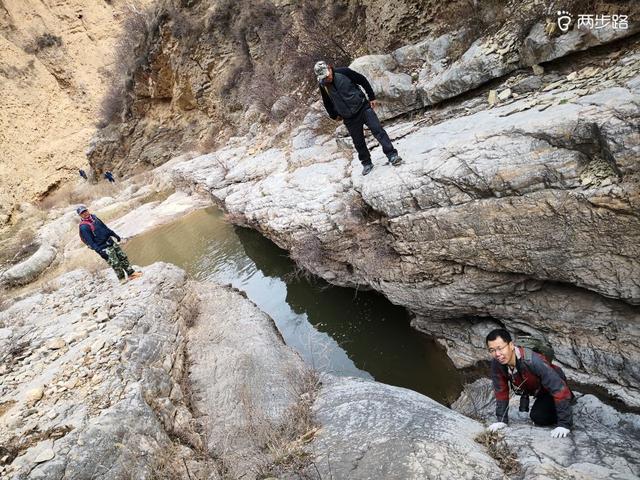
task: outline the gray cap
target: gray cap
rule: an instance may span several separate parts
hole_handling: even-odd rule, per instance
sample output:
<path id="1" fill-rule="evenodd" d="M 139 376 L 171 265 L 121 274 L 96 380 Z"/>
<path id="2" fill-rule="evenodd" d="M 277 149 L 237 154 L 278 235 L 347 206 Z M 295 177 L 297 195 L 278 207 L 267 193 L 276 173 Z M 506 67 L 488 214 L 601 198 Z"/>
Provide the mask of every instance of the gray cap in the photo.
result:
<path id="1" fill-rule="evenodd" d="M 329 74 L 329 67 L 325 61 L 319 61 L 315 64 L 314 69 L 314 71 L 316 75 L 318 81 L 320 82 L 326 78 Z"/>
<path id="2" fill-rule="evenodd" d="M 76 208 L 76 211 L 79 216 L 82 212 L 89 210 L 88 209 L 85 205 L 81 205 Z"/>

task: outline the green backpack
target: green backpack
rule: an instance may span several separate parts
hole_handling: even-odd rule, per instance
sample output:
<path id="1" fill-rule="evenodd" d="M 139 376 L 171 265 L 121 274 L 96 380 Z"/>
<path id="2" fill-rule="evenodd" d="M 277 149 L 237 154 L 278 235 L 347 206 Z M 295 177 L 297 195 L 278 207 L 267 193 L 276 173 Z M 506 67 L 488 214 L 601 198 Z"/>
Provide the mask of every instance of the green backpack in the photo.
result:
<path id="1" fill-rule="evenodd" d="M 541 338 L 528 335 L 517 336 L 517 345 L 527 348 L 544 356 L 550 364 L 551 364 L 555 357 L 553 348 L 548 340 L 544 337 Z"/>

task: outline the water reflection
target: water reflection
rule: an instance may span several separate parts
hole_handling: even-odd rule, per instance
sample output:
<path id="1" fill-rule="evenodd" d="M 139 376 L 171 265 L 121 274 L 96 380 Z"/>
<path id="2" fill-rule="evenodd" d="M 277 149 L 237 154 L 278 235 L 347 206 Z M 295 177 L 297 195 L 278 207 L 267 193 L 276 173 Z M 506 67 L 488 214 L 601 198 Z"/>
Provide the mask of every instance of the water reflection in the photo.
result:
<path id="1" fill-rule="evenodd" d="M 460 378 L 450 361 L 434 341 L 410 328 L 406 310 L 392 304 L 379 294 L 332 286 L 319 279 L 310 281 L 292 276 L 294 265 L 287 253 L 253 230 L 234 227 L 225 222 L 217 209 L 209 208 L 189 215 L 175 222 L 133 239 L 126 244 L 125 249 L 134 263 L 144 266 L 160 260 L 179 265 L 196 279 L 228 283 L 245 292 L 252 301 L 273 318 L 287 343 L 318 369 L 341 375 L 372 377 L 379 381 L 416 390 L 446 404 L 460 392 Z"/>

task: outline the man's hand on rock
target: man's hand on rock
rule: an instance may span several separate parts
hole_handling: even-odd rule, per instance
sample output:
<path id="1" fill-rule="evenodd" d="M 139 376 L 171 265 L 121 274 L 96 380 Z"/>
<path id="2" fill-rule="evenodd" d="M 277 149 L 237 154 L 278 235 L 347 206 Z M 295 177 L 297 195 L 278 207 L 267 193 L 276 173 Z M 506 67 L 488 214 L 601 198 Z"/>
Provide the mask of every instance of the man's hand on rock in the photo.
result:
<path id="1" fill-rule="evenodd" d="M 335 120 L 337 121 L 341 121 L 344 119 L 340 116 L 337 116 Z"/>
<path id="2" fill-rule="evenodd" d="M 491 424 L 488 428 L 488 430 L 491 432 L 495 432 L 501 429 L 503 429 L 507 427 L 507 424 L 503 422 L 498 422 Z"/>
<path id="3" fill-rule="evenodd" d="M 556 438 L 563 438 L 567 436 L 570 432 L 570 430 L 566 428 L 562 427 L 556 427 L 551 433 L 551 437 Z"/>
<path id="4" fill-rule="evenodd" d="M 375 100 L 371 100 L 370 103 L 371 108 L 375 110 L 375 109 L 377 106 L 377 101 Z"/>

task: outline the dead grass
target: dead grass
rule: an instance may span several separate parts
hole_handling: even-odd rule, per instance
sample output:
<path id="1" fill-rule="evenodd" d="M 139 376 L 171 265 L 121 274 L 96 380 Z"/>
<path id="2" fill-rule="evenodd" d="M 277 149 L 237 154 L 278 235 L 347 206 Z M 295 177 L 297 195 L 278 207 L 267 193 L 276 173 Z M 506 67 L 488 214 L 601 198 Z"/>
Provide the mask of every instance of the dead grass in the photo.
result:
<path id="1" fill-rule="evenodd" d="M 180 316 L 184 324 L 188 329 L 194 326 L 199 315 L 200 314 L 199 299 L 196 293 L 190 290 L 185 296 L 182 301 L 181 306 Z"/>
<path id="2" fill-rule="evenodd" d="M 82 252 L 64 261 L 62 265 L 61 264 L 63 272 L 69 272 L 78 269 L 84 269 L 92 275 L 108 267 L 107 263 L 98 255 L 94 252 L 89 250 L 83 250 Z M 62 272 L 58 272 L 56 276 L 60 274 Z"/>
<path id="3" fill-rule="evenodd" d="M 474 438 L 475 441 L 485 447 L 489 455 L 496 460 L 499 466 L 504 472 L 507 475 L 516 475 L 521 472 L 522 468 L 518 460 L 516 455 L 507 444 L 502 434 L 498 432 L 485 431 Z"/>
<path id="4" fill-rule="evenodd" d="M 13 235 L 0 242 L 0 275 L 12 266 L 22 261 L 34 253 L 38 249 L 38 245 L 35 240 L 36 230 L 31 228 L 23 228 Z"/>
<path id="5" fill-rule="evenodd" d="M 258 467 L 256 474 L 257 478 L 279 477 L 288 474 L 297 474 L 299 478 L 305 478 L 302 471 L 310 465 L 310 456 L 304 447 L 312 440 L 319 429 L 319 425 L 314 421 L 312 407 L 320 387 L 320 381 L 318 373 L 314 370 L 303 366 L 300 370 L 293 371 L 288 374 L 288 382 L 294 386 L 294 390 L 297 400 L 282 415 L 279 422 L 275 423 L 256 410 L 254 406 L 245 398 L 242 402 L 248 421 L 248 434 L 267 456 L 268 462 Z"/>
<path id="6" fill-rule="evenodd" d="M 49 294 L 54 292 L 58 290 L 60 286 L 58 282 L 54 279 L 55 280 L 50 280 L 43 283 L 40 288 L 41 292 L 45 294 Z"/>
<path id="7" fill-rule="evenodd" d="M 114 196 L 118 194 L 122 188 L 122 184 L 118 182 L 114 184 L 105 181 L 94 184 L 84 181 L 80 183 L 76 182 L 71 182 L 64 184 L 41 200 L 38 205 L 43 210 L 48 210 L 54 208 L 82 204 L 86 204 L 97 199 L 107 196 Z"/>

